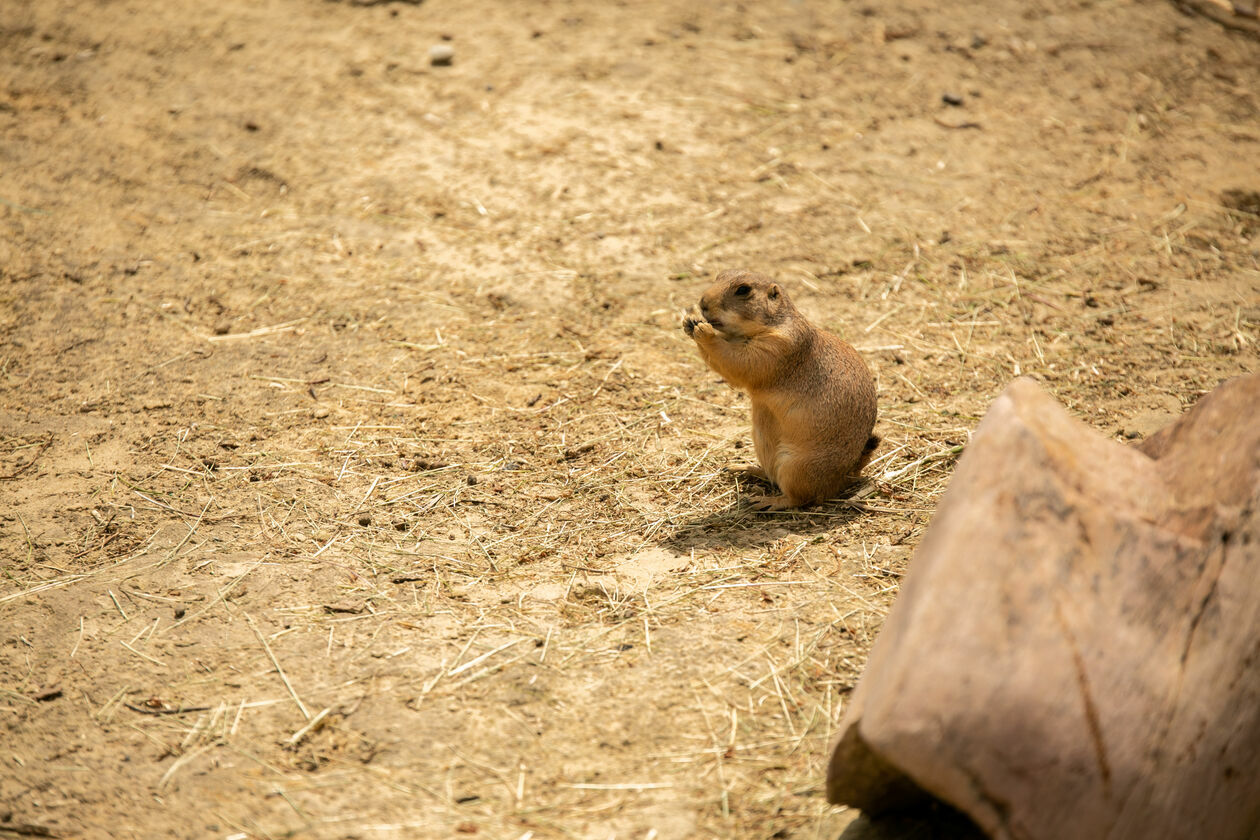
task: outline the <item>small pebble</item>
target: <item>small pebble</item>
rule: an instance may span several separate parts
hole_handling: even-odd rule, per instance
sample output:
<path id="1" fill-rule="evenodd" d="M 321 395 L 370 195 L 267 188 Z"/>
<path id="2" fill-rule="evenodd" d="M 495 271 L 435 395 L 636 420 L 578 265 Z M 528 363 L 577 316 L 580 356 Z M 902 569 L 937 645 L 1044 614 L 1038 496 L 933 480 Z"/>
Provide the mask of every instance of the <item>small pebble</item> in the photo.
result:
<path id="1" fill-rule="evenodd" d="M 323 543 L 326 542 L 332 538 L 332 534 L 326 529 L 321 528 L 314 531 L 311 536 L 315 541 Z"/>
<path id="2" fill-rule="evenodd" d="M 437 44 L 429 48 L 429 56 L 431 65 L 436 66 L 451 66 L 454 56 L 454 48 L 448 44 L 443 44 Z"/>
<path id="3" fill-rule="evenodd" d="M 358 519 L 358 524 L 361 526 L 369 526 L 372 520 L 370 516 L 365 514 L 366 515 L 361 515 Z"/>
<path id="4" fill-rule="evenodd" d="M 478 481 L 477 477 L 473 475 L 468 475 L 466 481 L 467 485 L 472 486 L 477 485 Z"/>
<path id="5" fill-rule="evenodd" d="M 956 94 L 947 92 L 942 95 L 942 101 L 946 104 L 952 106 L 962 106 L 964 102 L 963 98 Z"/>
<path id="6" fill-rule="evenodd" d="M 328 417 L 330 413 L 328 408 L 321 406 L 314 409 L 312 413 L 312 416 L 317 419 L 322 419 Z"/>

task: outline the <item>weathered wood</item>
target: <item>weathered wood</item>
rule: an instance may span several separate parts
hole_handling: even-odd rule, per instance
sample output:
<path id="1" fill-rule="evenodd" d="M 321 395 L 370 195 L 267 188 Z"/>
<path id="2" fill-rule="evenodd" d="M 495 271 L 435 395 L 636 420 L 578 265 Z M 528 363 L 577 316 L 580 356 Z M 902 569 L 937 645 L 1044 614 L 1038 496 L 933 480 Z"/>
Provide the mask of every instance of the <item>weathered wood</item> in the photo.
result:
<path id="1" fill-rule="evenodd" d="M 1072 838 L 1260 838 L 1260 475 L 1260 374 L 1220 386 L 1177 422 L 1136 447 L 1112 442 L 1075 419 L 1030 381 L 1015 381 L 992 406 L 962 458 L 850 703 L 828 772 L 828 798 L 875 812 L 901 806 L 920 791 L 962 810 L 992 837 L 1037 840 Z"/>

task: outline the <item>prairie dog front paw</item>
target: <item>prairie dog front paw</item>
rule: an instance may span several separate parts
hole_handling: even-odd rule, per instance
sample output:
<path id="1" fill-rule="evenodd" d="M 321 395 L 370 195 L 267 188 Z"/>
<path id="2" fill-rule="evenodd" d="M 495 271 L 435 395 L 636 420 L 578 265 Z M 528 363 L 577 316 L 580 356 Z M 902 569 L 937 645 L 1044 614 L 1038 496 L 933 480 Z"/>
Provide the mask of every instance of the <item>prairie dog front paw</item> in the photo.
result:
<path id="1" fill-rule="evenodd" d="M 714 327 L 702 318 L 694 315 L 688 315 L 684 320 L 684 329 L 688 336 L 696 339 L 705 338 L 710 338 L 716 335 L 716 331 Z"/>

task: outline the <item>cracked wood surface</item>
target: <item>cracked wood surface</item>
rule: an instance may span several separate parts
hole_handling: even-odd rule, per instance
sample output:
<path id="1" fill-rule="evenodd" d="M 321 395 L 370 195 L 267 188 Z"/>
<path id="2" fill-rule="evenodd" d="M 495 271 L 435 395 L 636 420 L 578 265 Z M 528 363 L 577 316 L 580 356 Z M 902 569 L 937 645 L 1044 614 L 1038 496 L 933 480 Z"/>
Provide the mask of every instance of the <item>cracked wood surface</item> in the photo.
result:
<path id="1" fill-rule="evenodd" d="M 1222 384 L 1179 420 L 1136 447 L 1107 440 L 1074 418 L 1029 380 L 1016 381 L 993 405 L 963 457 L 852 699 L 829 767 L 828 797 L 875 813 L 899 807 L 918 795 L 940 799 L 963 811 L 993 838 L 1251 838 L 1260 830 L 1260 777 L 1249 770 L 1260 762 L 1260 457 L 1260 375 L 1249 375 Z M 871 765 L 883 768 L 879 776 L 862 775 Z"/>

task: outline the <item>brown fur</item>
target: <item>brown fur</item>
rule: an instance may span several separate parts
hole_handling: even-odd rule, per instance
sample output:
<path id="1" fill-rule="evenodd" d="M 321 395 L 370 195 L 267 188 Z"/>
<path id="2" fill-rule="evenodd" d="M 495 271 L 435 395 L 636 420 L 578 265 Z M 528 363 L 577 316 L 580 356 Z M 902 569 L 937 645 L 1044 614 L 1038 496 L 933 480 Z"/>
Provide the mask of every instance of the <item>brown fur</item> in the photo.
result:
<path id="1" fill-rule="evenodd" d="M 766 276 L 743 270 L 723 271 L 701 297 L 698 315 L 689 316 L 683 324 L 707 364 L 733 386 L 751 396 L 754 447 L 762 469 L 752 471 L 777 485 L 782 495 L 754 499 L 756 506 L 775 510 L 801 506 L 829 499 L 854 481 L 870 459 L 880 439 L 872 435 L 877 413 L 875 385 L 868 368 L 853 347 L 836 336 L 812 325 L 796 308 L 779 285 Z"/>

